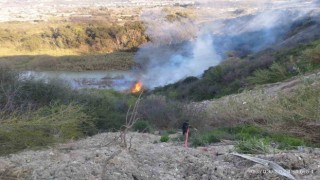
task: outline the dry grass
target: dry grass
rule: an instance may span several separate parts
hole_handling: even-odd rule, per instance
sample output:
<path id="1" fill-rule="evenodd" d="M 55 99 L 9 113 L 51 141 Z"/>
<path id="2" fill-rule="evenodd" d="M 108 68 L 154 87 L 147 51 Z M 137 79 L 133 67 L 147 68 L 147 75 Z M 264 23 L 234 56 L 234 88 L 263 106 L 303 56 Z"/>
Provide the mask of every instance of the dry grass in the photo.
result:
<path id="1" fill-rule="evenodd" d="M 82 111 L 82 107 L 73 104 L 63 105 L 56 104 L 51 106 L 41 108 L 36 111 L 27 113 L 28 117 L 26 115 L 16 116 L 9 116 L 8 118 L 1 121 L 0 134 L 1 137 L 0 142 L 0 155 L 17 152 L 29 148 L 39 148 L 59 142 L 63 142 L 69 139 L 76 139 L 87 135 L 82 130 L 87 127 L 91 128 L 94 126 L 89 117 Z"/>
<path id="2" fill-rule="evenodd" d="M 320 135 L 318 129 L 320 126 L 320 82 L 319 78 L 315 79 L 309 79 L 302 81 L 303 83 L 299 85 L 296 89 L 291 92 L 279 92 L 271 95 L 268 91 L 260 90 L 247 91 L 237 95 L 230 96 L 214 101 L 209 105 L 207 110 L 210 121 L 209 124 L 216 127 L 219 126 L 227 126 L 246 123 L 249 124 L 254 124 L 266 128 L 270 131 L 287 133 L 296 135 L 301 137 L 305 136 L 310 141 L 319 143 Z"/>
<path id="3" fill-rule="evenodd" d="M 134 56 L 134 52 L 118 52 L 106 54 L 101 54 L 77 55 L 63 55 L 62 56 L 62 52 L 57 52 L 61 54 L 57 55 L 21 55 L 0 57 L 0 62 L 12 67 L 16 69 L 20 69 L 45 70 L 66 70 L 75 71 L 98 70 L 127 70 L 131 68 L 135 65 L 133 60 Z"/>
<path id="4" fill-rule="evenodd" d="M 29 55 L 33 55 L 31 56 L 38 55 L 46 55 L 58 57 L 60 56 L 77 55 L 81 55 L 81 54 L 78 49 L 40 49 L 35 51 L 19 50 L 18 50 L 13 47 L 12 48 L 8 47 L 0 47 L 0 57 L 6 56 L 10 56 Z"/>

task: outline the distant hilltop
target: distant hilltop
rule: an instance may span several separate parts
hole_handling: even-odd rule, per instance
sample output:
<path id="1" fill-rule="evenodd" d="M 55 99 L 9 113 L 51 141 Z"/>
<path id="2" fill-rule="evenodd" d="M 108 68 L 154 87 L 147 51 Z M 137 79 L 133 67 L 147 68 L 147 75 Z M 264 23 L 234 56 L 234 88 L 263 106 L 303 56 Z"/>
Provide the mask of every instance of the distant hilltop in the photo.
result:
<path id="1" fill-rule="evenodd" d="M 180 6 L 184 7 L 188 6 L 192 6 L 196 4 L 196 1 L 184 0 L 156 0 L 152 1 L 144 0 L 85 0 L 81 1 L 69 0 L 9 0 L 0 0 L 0 22 L 13 21 L 28 21 L 45 20 L 49 17 L 54 17 L 65 16 L 67 11 L 69 13 L 74 11 L 76 9 L 84 7 L 101 8 L 101 7 L 114 8 L 139 7 L 155 7 L 176 6 Z"/>
<path id="2" fill-rule="evenodd" d="M 215 1 L 209 0 L 152 0 L 154 1 L 146 0 L 84 0 L 80 1 L 72 0 L 0 0 L 0 22 L 13 21 L 45 21 L 52 17 L 61 17 L 65 18 L 79 14 L 82 16 L 89 16 L 93 15 L 86 12 L 78 9 L 82 8 L 101 9 L 105 8 L 109 9 L 116 8 L 141 8 L 166 7 L 170 6 L 175 7 L 191 7 L 208 9 L 214 8 L 217 10 L 212 10 L 213 12 L 217 12 L 221 10 L 235 9 L 240 9 L 239 11 L 246 10 L 250 12 L 254 9 L 263 7 L 282 8 L 288 8 L 286 1 L 278 0 L 265 1 L 263 0 L 216 0 Z M 295 6 L 298 8 L 303 8 L 303 6 L 312 3 L 317 4 L 320 0 L 298 0 L 290 2 L 290 6 Z M 268 4 L 270 6 L 263 6 Z"/>
<path id="3" fill-rule="evenodd" d="M 1 5 L 0 6 L 4 7 L 13 5 L 14 6 L 32 5 L 36 5 L 40 4 L 49 6 L 54 5 L 60 5 L 81 6 L 93 6 L 91 5 L 104 6 L 116 7 L 127 6 L 157 6 L 178 5 L 192 5 L 196 3 L 196 1 L 184 0 L 155 0 L 151 1 L 145 0 L 84 0 L 80 1 L 72 0 L 15 0 L 11 1 L 5 0 L 0 0 Z"/>

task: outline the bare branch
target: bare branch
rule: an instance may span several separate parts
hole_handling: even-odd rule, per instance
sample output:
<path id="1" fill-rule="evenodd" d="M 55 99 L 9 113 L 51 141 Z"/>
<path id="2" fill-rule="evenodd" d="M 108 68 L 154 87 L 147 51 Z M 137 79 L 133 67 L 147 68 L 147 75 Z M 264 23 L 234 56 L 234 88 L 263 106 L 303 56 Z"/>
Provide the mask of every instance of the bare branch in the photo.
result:
<path id="1" fill-rule="evenodd" d="M 126 137 L 127 133 L 133 126 L 138 120 L 137 115 L 138 114 L 137 112 L 138 108 L 141 98 L 143 92 L 141 92 L 132 109 L 131 106 L 129 108 L 126 115 L 126 124 L 121 127 L 120 132 L 121 146 L 129 150 L 131 149 L 131 144 L 133 136 L 132 138 L 131 136 L 130 143 L 129 141 L 130 145 L 128 149 Z"/>

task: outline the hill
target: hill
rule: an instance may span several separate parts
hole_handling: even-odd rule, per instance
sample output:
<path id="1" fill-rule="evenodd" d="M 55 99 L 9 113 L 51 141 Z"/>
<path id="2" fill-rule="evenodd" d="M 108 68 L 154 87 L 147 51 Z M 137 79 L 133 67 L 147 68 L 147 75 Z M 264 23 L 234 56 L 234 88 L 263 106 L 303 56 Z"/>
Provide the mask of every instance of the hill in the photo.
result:
<path id="1" fill-rule="evenodd" d="M 319 34 L 320 23 L 317 17 L 305 17 L 296 21 L 289 26 L 288 30 L 281 32 L 272 29 L 269 33 L 280 33 L 274 42 L 268 44 L 263 44 L 263 48 L 257 51 L 251 49 L 257 47 L 261 46 L 260 41 L 262 32 L 261 31 L 244 34 L 237 36 L 225 37 L 221 37 L 221 40 L 215 38 L 222 52 L 227 52 L 219 65 L 209 68 L 200 76 L 191 76 L 177 82 L 157 88 L 152 92 L 161 95 L 165 95 L 173 99 L 198 101 L 221 97 L 227 95 L 240 92 L 260 84 L 272 83 L 282 81 L 291 77 L 309 72 L 319 68 L 319 58 L 318 53 L 320 33 Z M 284 27 L 276 27 L 280 29 L 287 29 Z M 222 48 L 227 46 L 227 50 Z M 263 43 L 266 41 L 261 41 Z"/>
<path id="2" fill-rule="evenodd" d="M 0 178 L 3 179 L 72 179 L 131 179 L 135 180 L 160 179 L 276 179 L 286 179 L 267 167 L 233 155 L 233 143 L 221 143 L 206 147 L 200 147 L 196 149 L 183 147 L 181 143 L 170 142 L 166 143 L 154 143 L 160 139 L 159 135 L 131 133 L 127 135 L 133 137 L 131 141 L 132 145 L 129 151 L 121 148 L 116 140 L 119 134 L 115 133 L 104 133 L 80 141 L 76 141 L 58 145 L 47 150 L 27 151 L 5 157 L 0 157 Z M 318 171 L 320 155 L 320 149 L 306 149 L 292 151 L 278 152 L 272 154 L 256 155 L 250 155 L 275 162 L 291 172 L 298 179 L 319 179 L 320 175 Z"/>
<path id="3" fill-rule="evenodd" d="M 76 12 L 94 13 L 94 17 L 80 15 L 47 21 L 2 23 L 0 29 L 0 52 L 7 55 L 0 58 L 0 179 L 194 179 L 286 179 L 320 179 L 320 134 L 319 130 L 320 110 L 320 33 L 319 8 L 314 1 L 296 1 L 288 3 L 280 1 L 260 5 L 260 1 L 221 1 L 215 6 L 207 0 L 203 6 L 197 3 L 190 7 L 177 7 L 155 8 L 140 15 L 143 22 L 135 20 L 140 9 L 121 9 L 118 16 L 111 13 L 114 9 L 91 7 L 78 8 Z M 73 89 L 61 79 L 48 79 L 26 78 L 19 73 L 20 69 L 72 70 L 120 69 L 125 70 L 136 67 L 133 72 L 137 87 L 121 92 L 105 89 Z M 184 137 L 179 129 L 186 121 L 190 126 L 189 148 L 183 147 Z M 117 76 L 111 80 L 126 83 L 126 77 Z M 134 16 L 128 17 L 125 10 L 135 11 Z M 278 170 L 282 167 L 288 171 Z"/>

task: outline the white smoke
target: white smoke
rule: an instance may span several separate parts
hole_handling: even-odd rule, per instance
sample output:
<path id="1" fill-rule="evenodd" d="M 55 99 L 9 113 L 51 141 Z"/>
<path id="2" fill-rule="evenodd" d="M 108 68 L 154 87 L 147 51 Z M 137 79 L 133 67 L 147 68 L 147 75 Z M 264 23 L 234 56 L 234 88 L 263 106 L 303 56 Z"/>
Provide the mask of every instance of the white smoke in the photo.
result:
<path id="1" fill-rule="evenodd" d="M 172 44 L 180 42 L 189 38 L 193 36 L 195 36 L 198 31 L 197 26 L 190 20 L 185 18 L 180 20 L 181 21 L 175 21 L 171 22 L 167 20 L 167 15 L 162 9 L 154 8 L 155 9 L 150 9 L 142 13 L 142 14 L 140 18 L 147 26 L 146 34 L 152 39 L 152 44 L 148 44 L 151 45 L 156 46 L 166 44 Z"/>
<path id="2" fill-rule="evenodd" d="M 213 45 L 213 38 L 206 32 L 201 31 L 190 19 L 182 19 L 179 21 L 168 22 L 166 15 L 161 9 L 153 9 L 142 14 L 141 19 L 147 24 L 148 28 L 146 32 L 153 41 L 139 50 L 136 60 L 143 66 L 143 72 L 139 77 L 143 84 L 148 88 L 152 88 L 170 83 L 174 83 L 178 80 L 191 76 L 200 76 L 204 70 L 211 66 L 214 66 L 220 63 L 221 59 L 217 54 Z"/>
<path id="3" fill-rule="evenodd" d="M 307 14 L 315 8 L 315 4 L 311 2 L 300 1 L 280 2 L 276 4 L 264 1 L 249 1 L 256 4 L 259 9 L 255 15 L 247 16 L 224 21 L 213 22 L 204 26 L 197 26 L 194 22 L 187 19 L 183 19 L 171 22 L 167 20 L 165 13 L 161 10 L 149 11 L 143 14 L 141 18 L 147 25 L 147 33 L 152 41 L 141 48 L 137 54 L 136 60 L 142 67 L 139 73 L 139 78 L 146 87 L 152 89 L 155 87 L 173 83 L 189 76 L 199 76 L 207 69 L 212 66 L 215 66 L 221 62 L 226 52 L 242 46 L 247 50 L 253 52 L 267 47 L 274 42 L 289 29 L 291 23 Z"/>
<path id="4" fill-rule="evenodd" d="M 203 35 L 195 40 L 195 42 L 192 42 L 191 52 L 192 56 L 191 57 L 187 57 L 179 53 L 175 53 L 168 57 L 169 59 L 163 62 L 152 62 L 150 66 L 146 70 L 141 77 L 141 80 L 146 87 L 151 88 L 164 85 L 169 83 L 173 83 L 181 79 L 185 78 L 189 76 L 199 76 L 205 70 L 210 66 L 214 66 L 220 63 L 221 57 L 216 54 L 214 49 L 212 45 L 212 40 L 209 36 Z"/>

